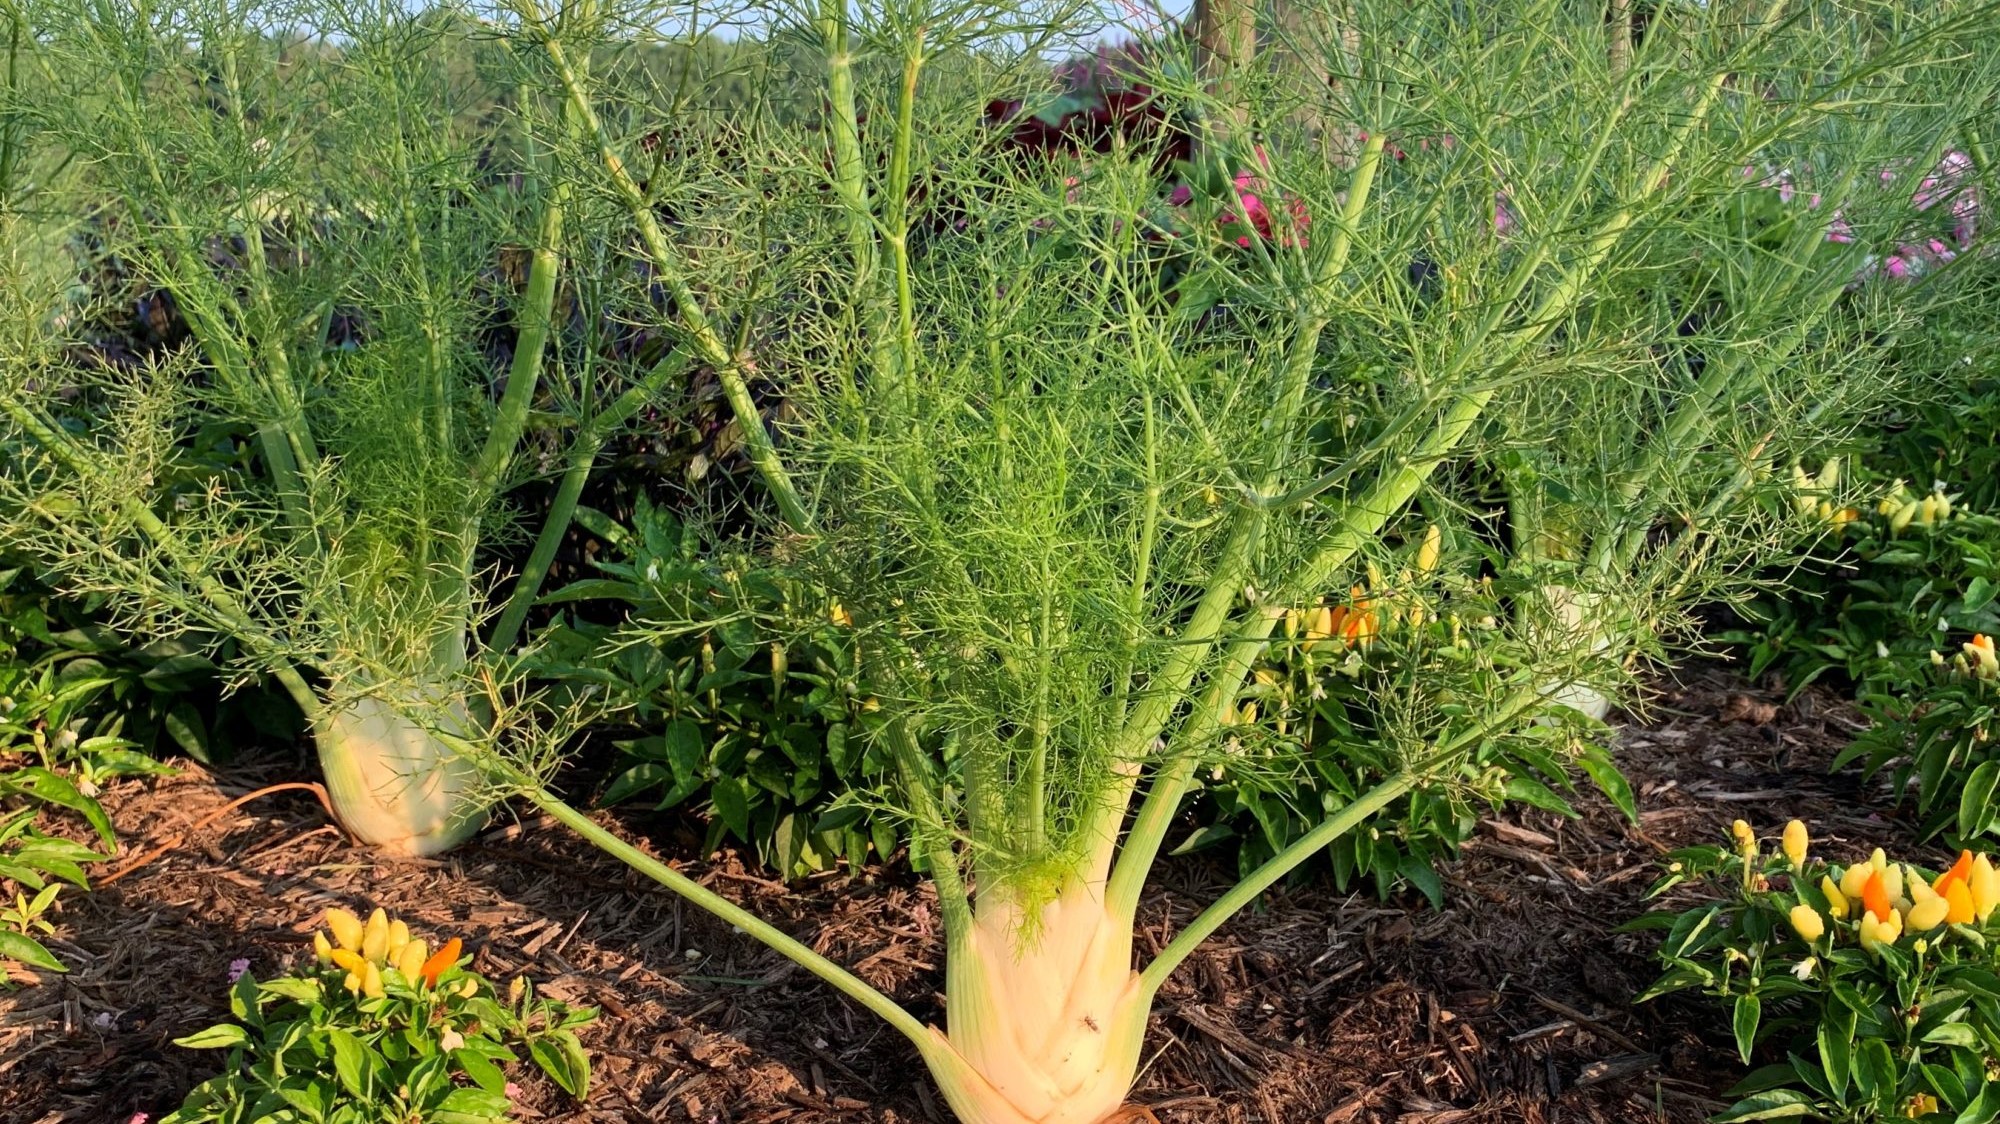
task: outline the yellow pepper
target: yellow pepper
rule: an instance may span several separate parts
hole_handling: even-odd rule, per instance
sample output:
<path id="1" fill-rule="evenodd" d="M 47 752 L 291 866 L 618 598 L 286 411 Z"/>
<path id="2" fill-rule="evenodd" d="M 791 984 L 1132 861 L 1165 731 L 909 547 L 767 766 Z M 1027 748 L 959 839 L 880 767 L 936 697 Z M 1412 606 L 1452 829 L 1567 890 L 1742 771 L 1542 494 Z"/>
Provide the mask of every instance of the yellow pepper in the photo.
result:
<path id="1" fill-rule="evenodd" d="M 1841 877 L 1838 889 L 1849 899 L 1859 899 L 1868 880 L 1875 870 L 1872 862 L 1864 861 L 1848 867 Z"/>
<path id="2" fill-rule="evenodd" d="M 362 955 L 369 961 L 379 963 L 382 959 L 386 950 L 389 932 L 389 922 L 385 911 L 378 907 L 371 914 L 364 928 L 361 944 Z"/>
<path id="3" fill-rule="evenodd" d="M 1986 855 L 1982 854 L 1975 858 L 1968 881 L 1976 918 L 1983 923 L 2000 903 L 2000 875 Z"/>
<path id="4" fill-rule="evenodd" d="M 1826 926 L 1822 917 L 1810 905 L 1802 903 L 1791 908 L 1789 915 L 1791 925 L 1801 938 L 1809 943 L 1816 941 L 1825 933 Z"/>
<path id="5" fill-rule="evenodd" d="M 399 919 L 390 921 L 387 944 L 385 949 L 384 962 L 394 962 L 402 950 L 410 941 L 410 932 L 406 923 Z"/>
<path id="6" fill-rule="evenodd" d="M 321 965 L 331 964 L 333 948 L 324 933 L 316 930 L 313 935 L 313 944 L 316 960 Z"/>
<path id="7" fill-rule="evenodd" d="M 341 949 L 358 950 L 361 946 L 364 928 L 362 923 L 358 917 L 345 909 L 331 908 L 326 911 L 324 921 L 333 936 L 334 944 Z"/>
<path id="8" fill-rule="evenodd" d="M 1828 903 L 1828 913 L 1836 920 L 1844 920 L 1849 916 L 1850 910 L 1848 898 L 1834 881 L 1830 875 L 1823 875 L 1820 884 L 1820 888 Z"/>
<path id="9" fill-rule="evenodd" d="M 370 998 L 378 998 L 384 996 L 384 989 L 383 980 L 380 969 L 375 962 L 369 961 L 364 965 L 364 969 L 361 975 L 361 990 L 364 995 Z"/>
<path id="10" fill-rule="evenodd" d="M 1793 818 L 1784 829 L 1782 845 L 1784 854 L 1795 869 L 1802 869 L 1806 861 L 1809 843 L 1808 829 L 1802 821 Z"/>
<path id="11" fill-rule="evenodd" d="M 1427 529 L 1416 556 L 1415 565 L 1418 572 L 1426 575 L 1432 572 L 1438 564 L 1441 551 L 1441 530 L 1437 524 L 1431 524 Z"/>
<path id="12" fill-rule="evenodd" d="M 1907 914 L 1907 927 L 1910 932 L 1926 932 L 1943 923 L 1948 915 L 1950 907 L 1947 900 L 1934 894 L 1930 898 L 1912 905 Z"/>
<path id="13" fill-rule="evenodd" d="M 405 945 L 396 958 L 394 965 L 405 980 L 413 984 L 417 982 L 420 970 L 429 954 L 426 942 L 421 939 L 413 939 Z"/>

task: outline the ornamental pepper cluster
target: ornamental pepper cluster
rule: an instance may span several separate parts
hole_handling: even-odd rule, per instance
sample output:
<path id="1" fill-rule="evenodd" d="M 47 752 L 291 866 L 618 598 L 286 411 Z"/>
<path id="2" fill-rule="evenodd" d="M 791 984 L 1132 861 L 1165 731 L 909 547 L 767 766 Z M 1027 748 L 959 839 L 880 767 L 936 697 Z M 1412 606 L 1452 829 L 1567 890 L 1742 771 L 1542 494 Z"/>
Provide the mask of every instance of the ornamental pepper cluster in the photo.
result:
<path id="1" fill-rule="evenodd" d="M 1313 605 L 1289 609 L 1285 614 L 1284 628 L 1287 638 L 1299 641 L 1302 649 L 1309 652 L 1330 648 L 1336 652 L 1365 649 L 1382 633 L 1385 625 L 1406 625 L 1413 630 L 1421 627 L 1430 615 L 1425 604 L 1414 592 L 1417 580 L 1428 576 L 1436 569 L 1442 549 L 1442 532 L 1436 524 L 1429 525 L 1413 556 L 1411 570 L 1406 570 L 1395 585 L 1408 592 L 1384 594 L 1377 592 L 1389 585 L 1371 564 L 1368 583 L 1351 586 L 1346 603 L 1328 606 L 1323 599 Z"/>
<path id="2" fill-rule="evenodd" d="M 1916 867 L 1890 862 L 1879 847 L 1869 859 L 1843 868 L 1808 859 L 1809 835 L 1803 822 L 1792 820 L 1784 831 L 1782 849 L 1797 884 L 1816 886 L 1825 903 L 1825 913 L 1803 898 L 1789 909 L 1789 922 L 1799 937 L 1822 953 L 1850 940 L 1872 954 L 1909 936 L 1917 953 L 1954 932 L 1954 927 L 1983 924 L 2000 904 L 2000 873 L 1987 855 L 1962 850 L 1953 866 L 1932 879 Z M 1746 879 L 1754 879 L 1763 859 L 1750 825 L 1739 819 L 1731 828 L 1744 863 Z"/>
<path id="3" fill-rule="evenodd" d="M 345 909 L 331 908 L 324 915 L 327 932 L 314 931 L 313 944 L 320 965 L 345 969 L 343 985 L 349 992 L 375 999 L 385 994 L 385 973 L 393 973 L 412 988 L 436 988 L 441 976 L 457 964 L 462 954 L 462 941 L 454 936 L 433 954 L 422 938 L 413 938 L 405 922 L 389 918 L 383 909 L 376 908 L 365 922 Z M 458 985 L 463 998 L 472 996 L 477 982 L 468 978 Z"/>

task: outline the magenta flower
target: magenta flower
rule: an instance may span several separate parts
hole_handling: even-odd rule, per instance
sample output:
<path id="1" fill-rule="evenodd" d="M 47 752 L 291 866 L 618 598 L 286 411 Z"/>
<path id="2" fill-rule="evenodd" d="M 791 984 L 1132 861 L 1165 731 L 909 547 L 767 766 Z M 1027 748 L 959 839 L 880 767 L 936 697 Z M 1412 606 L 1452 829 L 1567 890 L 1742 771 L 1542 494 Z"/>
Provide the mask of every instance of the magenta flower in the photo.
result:
<path id="1" fill-rule="evenodd" d="M 1233 212 L 1225 211 L 1219 220 L 1227 228 L 1247 224 L 1251 230 L 1238 233 L 1234 238 L 1239 248 L 1251 247 L 1251 232 L 1265 242 L 1277 241 L 1280 246 L 1306 246 L 1305 229 L 1311 219 L 1302 199 L 1285 197 L 1281 203 L 1288 216 L 1285 230 L 1277 230 L 1271 207 L 1266 202 L 1263 195 L 1265 188 L 1260 173 L 1247 169 L 1236 173 L 1233 185 L 1242 214 L 1240 218 Z M 1261 147 L 1256 150 L 1257 162 L 1268 169 L 1269 163 Z"/>
<path id="2" fill-rule="evenodd" d="M 228 968 L 228 980 L 232 983 L 237 982 L 249 969 L 251 962 L 248 958 L 238 958 L 230 961 Z"/>

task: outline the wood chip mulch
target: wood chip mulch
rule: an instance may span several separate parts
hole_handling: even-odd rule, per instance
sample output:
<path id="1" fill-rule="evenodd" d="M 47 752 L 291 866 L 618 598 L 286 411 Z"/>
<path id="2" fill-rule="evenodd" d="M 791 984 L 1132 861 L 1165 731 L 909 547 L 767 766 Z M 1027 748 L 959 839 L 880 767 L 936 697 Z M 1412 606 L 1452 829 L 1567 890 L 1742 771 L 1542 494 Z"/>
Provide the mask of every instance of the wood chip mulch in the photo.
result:
<path id="1" fill-rule="evenodd" d="M 1589 790 L 1574 821 L 1520 807 L 1486 818 L 1458 861 L 1444 869 L 1447 908 L 1339 894 L 1325 878 L 1278 893 L 1222 930 L 1159 996 L 1136 1100 L 1165 1124 L 1625 1124 L 1702 1121 L 1740 1073 L 1720 1008 L 1678 996 L 1634 1009 L 1628 1001 L 1651 980 L 1651 936 L 1611 932 L 1637 913 L 1665 849 L 1718 838 L 1740 816 L 1770 837 L 1793 815 L 1813 824 L 1817 853 L 1848 860 L 1879 844 L 1919 857 L 1879 796 L 1825 766 L 1857 727 L 1845 710 L 1817 692 L 1789 704 L 1716 668 L 1696 668 L 1659 692 L 1648 721 L 1621 730 L 1618 757 L 1638 793 L 1641 821 L 1632 826 Z M 530 977 L 548 995 L 602 1010 L 584 1037 L 598 1064 L 587 1105 L 522 1068 L 519 1117 L 531 1121 L 688 1121 L 703 1124 L 942 1124 L 950 1118 L 905 1041 L 807 974 L 548 823 L 510 822 L 437 861 L 390 861 L 348 844 L 311 796 L 293 790 L 260 799 L 217 819 L 133 874 L 90 894 L 66 895 L 52 946 L 73 970 L 45 977 L 15 969 L 16 988 L 0 992 L 0 1123 L 128 1122 L 134 1113 L 164 1116 L 219 1060 L 170 1041 L 227 1017 L 227 968 L 241 958 L 258 975 L 279 974 L 310 956 L 309 936 L 324 907 L 386 908 L 435 941 L 460 934 L 489 978 Z M 900 868 L 785 887 L 727 856 L 682 869 L 801 935 L 927 1020 L 941 1022 L 941 935 L 933 898 Z M 121 863 L 171 839 L 236 796 L 301 771 L 289 763 L 116 784 L 104 797 L 121 834 Z M 1178 859 L 1159 871 L 1142 919 L 1141 948 L 1156 948 L 1225 886 L 1225 871 Z M 670 858 L 694 855 L 668 823 L 621 809 L 602 820 L 635 841 L 656 830 Z"/>

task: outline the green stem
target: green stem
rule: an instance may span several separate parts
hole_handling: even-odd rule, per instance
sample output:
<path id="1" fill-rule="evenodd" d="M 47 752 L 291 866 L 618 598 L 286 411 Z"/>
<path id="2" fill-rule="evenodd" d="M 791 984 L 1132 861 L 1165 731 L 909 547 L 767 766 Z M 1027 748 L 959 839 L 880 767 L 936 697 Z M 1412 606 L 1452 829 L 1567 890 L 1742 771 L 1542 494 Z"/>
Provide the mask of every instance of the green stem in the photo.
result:
<path id="1" fill-rule="evenodd" d="M 501 653 L 512 647 L 522 628 L 571 523 L 592 467 L 610 436 L 655 397 L 668 380 L 685 369 L 685 359 L 676 352 L 661 359 L 639 384 L 630 388 L 584 425 L 570 451 L 565 471 L 530 554 L 514 584 L 505 607 L 490 636 L 488 646 Z"/>
<path id="2" fill-rule="evenodd" d="M 558 181 L 542 215 L 522 305 L 516 319 L 517 337 L 506 388 L 498 405 L 494 422 L 472 467 L 471 478 L 476 492 L 468 510 L 483 510 L 499 483 L 524 433 L 538 383 L 551 330 L 555 295 L 560 269 L 560 247 L 568 189 L 566 181 Z"/>
<path id="3" fill-rule="evenodd" d="M 1176 936 L 1140 973 L 1140 988 L 1149 1003 L 1165 980 L 1203 941 L 1280 879 L 1342 835 L 1414 789 L 1417 777 L 1407 771 L 1391 776 L 1286 847 L 1209 906 L 1188 927 Z"/>
<path id="4" fill-rule="evenodd" d="M 820 24 L 828 75 L 828 93 L 832 111 L 831 145 L 833 156 L 833 186 L 846 214 L 847 239 L 854 262 L 856 292 L 865 292 L 875 270 L 875 243 L 871 220 L 871 210 L 862 159 L 853 73 L 853 55 L 846 0 L 822 0 Z"/>
<path id="5" fill-rule="evenodd" d="M 899 387 L 915 376 L 917 364 L 913 282 L 908 249 L 908 219 L 915 104 L 920 71 L 923 64 L 923 28 L 917 28 L 905 58 L 894 142 L 891 157 L 885 219 L 896 277 L 899 359 L 897 379 Z"/>
<path id="6" fill-rule="evenodd" d="M 1515 689 L 1488 715 L 1486 720 L 1441 743 L 1427 759 L 1404 767 L 1279 852 L 1208 907 L 1161 951 L 1141 973 L 1141 989 L 1148 1003 L 1169 975 L 1208 937 L 1270 887 L 1336 839 L 1416 788 L 1425 773 L 1477 742 L 1510 725 L 1541 705 L 1545 691 L 1532 685 Z"/>
<path id="7" fill-rule="evenodd" d="M 537 784 L 523 785 L 523 796 L 595 846 L 786 957 L 885 1020 L 923 1051 L 932 1049 L 933 1032 L 886 995 L 775 926 L 634 847 Z"/>
<path id="8" fill-rule="evenodd" d="M 796 533 L 809 533 L 813 522 L 765 427 L 746 383 L 744 360 L 731 352 L 696 296 L 679 259 L 671 249 L 646 196 L 631 177 L 593 106 L 589 89 L 547 21 L 538 0 L 514 0 L 525 24 L 537 34 L 585 134 L 590 138 L 616 192 L 635 225 L 649 262 L 674 300 L 683 329 L 715 372 L 743 436 L 745 452 L 774 496 L 784 522 Z"/>

